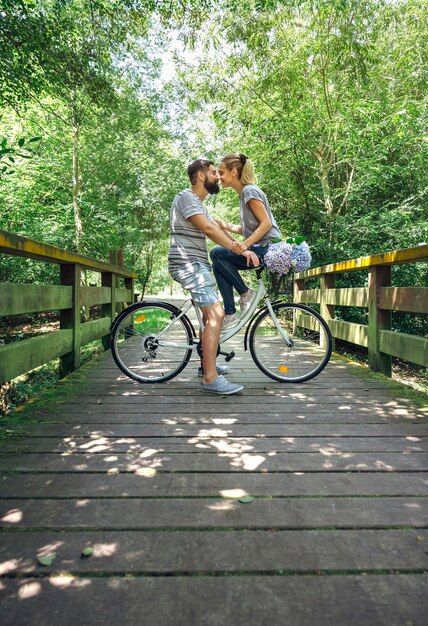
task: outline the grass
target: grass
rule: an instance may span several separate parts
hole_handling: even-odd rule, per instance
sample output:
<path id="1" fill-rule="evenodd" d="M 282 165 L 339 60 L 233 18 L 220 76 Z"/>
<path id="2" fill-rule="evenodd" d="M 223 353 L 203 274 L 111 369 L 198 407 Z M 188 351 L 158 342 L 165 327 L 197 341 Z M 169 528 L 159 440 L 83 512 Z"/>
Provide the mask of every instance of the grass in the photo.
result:
<path id="1" fill-rule="evenodd" d="M 428 368 L 426 368 L 402 361 L 397 358 L 392 358 L 392 379 L 383 376 L 381 380 L 387 380 L 396 382 L 415 390 L 423 393 L 428 394 Z M 367 371 L 372 371 L 368 369 L 368 356 L 367 349 L 341 340 L 336 339 L 335 349 L 335 353 L 347 359 L 347 360 L 364 366 Z"/>
<path id="2" fill-rule="evenodd" d="M 402 380 L 394 380 L 380 373 L 374 372 L 363 363 L 354 359 L 349 358 L 349 355 L 340 354 L 336 352 L 334 354 L 335 358 L 344 359 L 349 363 L 355 365 L 352 372 L 356 376 L 372 380 L 379 380 L 387 387 L 391 394 L 395 399 L 404 398 L 411 401 L 419 407 L 428 409 L 428 395 L 424 388 L 421 389 L 415 388 Z"/>

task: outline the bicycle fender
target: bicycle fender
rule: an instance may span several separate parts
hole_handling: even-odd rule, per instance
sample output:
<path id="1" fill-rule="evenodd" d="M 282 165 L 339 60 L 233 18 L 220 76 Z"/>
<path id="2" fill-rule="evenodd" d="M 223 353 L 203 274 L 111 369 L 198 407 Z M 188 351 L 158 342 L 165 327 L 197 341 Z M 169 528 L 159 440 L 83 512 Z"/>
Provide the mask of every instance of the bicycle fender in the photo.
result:
<path id="1" fill-rule="evenodd" d="M 268 310 L 267 306 L 265 306 L 258 310 L 257 310 L 249 322 L 247 326 L 244 338 L 244 351 L 247 351 L 248 337 L 251 330 L 251 328 L 256 320 L 257 319 Z M 272 306 L 283 303 L 282 299 L 272 302 Z"/>

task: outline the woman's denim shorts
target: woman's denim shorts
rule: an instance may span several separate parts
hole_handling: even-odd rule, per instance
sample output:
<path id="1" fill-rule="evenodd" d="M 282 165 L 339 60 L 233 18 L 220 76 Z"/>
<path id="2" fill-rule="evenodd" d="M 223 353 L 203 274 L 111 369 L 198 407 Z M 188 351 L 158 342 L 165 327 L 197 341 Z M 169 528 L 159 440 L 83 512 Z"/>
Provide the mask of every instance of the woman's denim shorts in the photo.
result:
<path id="1" fill-rule="evenodd" d="M 193 300 L 198 306 L 202 308 L 219 302 L 219 298 L 217 293 L 215 280 L 209 266 L 199 261 L 193 261 L 190 266 L 180 269 L 171 271 L 171 275 L 173 279 L 180 283 L 183 289 L 190 291 Z"/>

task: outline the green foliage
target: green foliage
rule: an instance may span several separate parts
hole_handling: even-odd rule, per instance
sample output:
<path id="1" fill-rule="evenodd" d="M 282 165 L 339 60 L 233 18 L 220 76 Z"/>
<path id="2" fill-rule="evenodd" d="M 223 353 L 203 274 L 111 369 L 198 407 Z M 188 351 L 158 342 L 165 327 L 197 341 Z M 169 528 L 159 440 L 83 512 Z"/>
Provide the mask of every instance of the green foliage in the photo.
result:
<path id="1" fill-rule="evenodd" d="M 174 194 L 187 185 L 185 165 L 202 154 L 216 160 L 227 152 L 246 152 L 255 163 L 259 183 L 267 194 L 285 238 L 300 235 L 310 244 L 315 265 L 416 245 L 428 239 L 428 127 L 426 109 L 428 51 L 427 4 L 418 0 L 301 0 L 292 3 L 267 0 L 228 2 L 135 0 L 0 0 L 0 47 L 1 146 L 0 153 L 0 227 L 92 256 L 107 259 L 109 249 L 123 248 L 125 265 L 138 273 L 137 291 L 160 291 L 170 283 L 166 267 L 169 211 Z M 57 282 L 57 268 L 25 259 L 0 259 L 0 280 Z M 211 211 L 233 222 L 239 221 L 237 195 L 227 189 L 207 202 Z M 169 39 L 180 42 L 174 54 L 177 72 L 168 86 L 160 81 L 161 57 Z M 397 273 L 396 284 L 426 284 L 426 268 Z M 348 286 L 364 284 L 364 275 L 349 275 Z"/>
<path id="2" fill-rule="evenodd" d="M 8 140 L 5 136 L 0 143 L 0 176 L 13 174 L 15 172 L 16 162 L 18 159 L 18 163 L 22 159 L 30 159 L 34 154 L 33 148 L 28 145 L 40 141 L 41 137 L 33 137 L 28 140 L 22 137 L 18 139 L 15 145 L 8 144 Z"/>
<path id="3" fill-rule="evenodd" d="M 257 3 L 240 12 L 226 4 L 217 20 L 206 33 L 206 58 L 181 77 L 181 93 L 186 93 L 194 118 L 198 111 L 210 111 L 217 133 L 222 138 L 221 153 L 243 151 L 255 161 L 260 184 L 266 192 L 285 235 L 300 233 L 310 243 L 316 265 L 414 245 L 428 240 L 428 176 L 427 172 L 428 134 L 426 111 L 427 75 L 427 5 L 413 0 L 394 3 L 362 0 L 357 2 L 303 1 L 296 3 Z"/>

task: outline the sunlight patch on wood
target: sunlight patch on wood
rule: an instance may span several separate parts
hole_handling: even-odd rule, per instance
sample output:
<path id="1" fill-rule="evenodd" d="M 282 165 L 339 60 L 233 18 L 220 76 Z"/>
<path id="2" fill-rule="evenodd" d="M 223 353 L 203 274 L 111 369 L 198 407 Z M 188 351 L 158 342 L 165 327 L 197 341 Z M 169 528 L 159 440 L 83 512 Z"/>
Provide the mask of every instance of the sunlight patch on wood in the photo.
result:
<path id="1" fill-rule="evenodd" d="M 0 519 L 0 521 L 13 524 L 14 523 L 19 523 L 23 518 L 23 512 L 19 509 L 13 509 L 9 511 Z"/>

